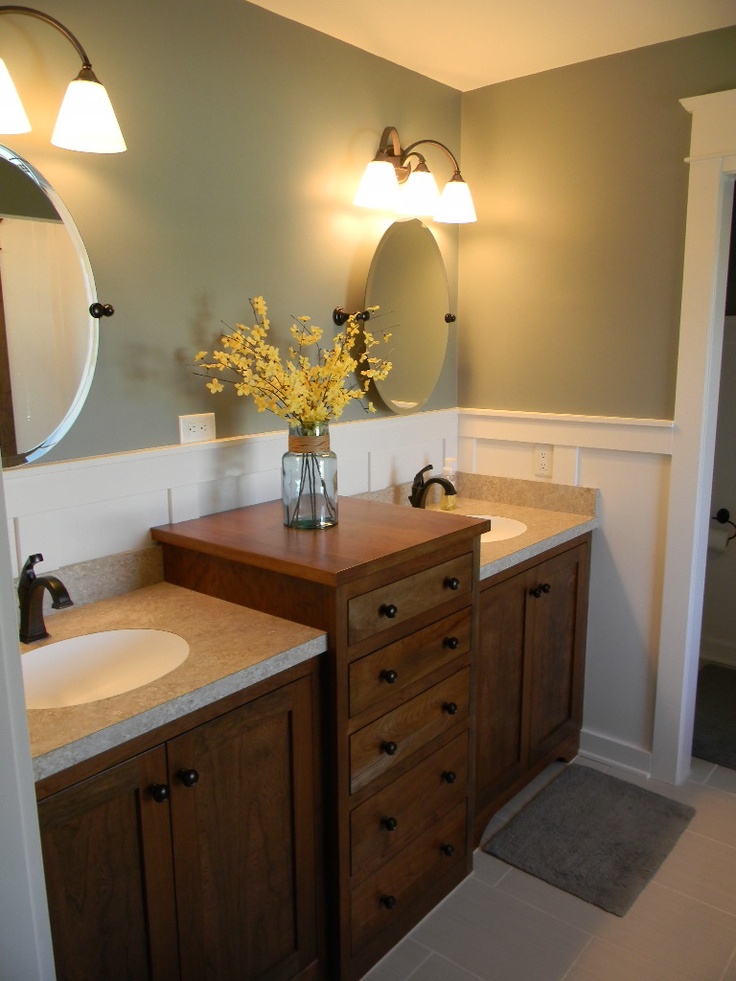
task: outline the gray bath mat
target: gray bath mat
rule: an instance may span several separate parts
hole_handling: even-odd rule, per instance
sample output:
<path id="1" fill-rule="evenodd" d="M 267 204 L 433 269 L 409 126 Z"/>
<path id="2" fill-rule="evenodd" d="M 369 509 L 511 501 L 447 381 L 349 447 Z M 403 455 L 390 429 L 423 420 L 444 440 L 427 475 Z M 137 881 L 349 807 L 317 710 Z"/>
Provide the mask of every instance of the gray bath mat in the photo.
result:
<path id="1" fill-rule="evenodd" d="M 609 912 L 623 916 L 673 847 L 695 813 L 693 808 L 585 766 L 570 765 L 484 845 L 485 852 Z"/>
<path id="2" fill-rule="evenodd" d="M 699 672 L 694 726 L 693 755 L 697 758 L 736 770 L 736 669 L 710 664 L 703 667 Z"/>

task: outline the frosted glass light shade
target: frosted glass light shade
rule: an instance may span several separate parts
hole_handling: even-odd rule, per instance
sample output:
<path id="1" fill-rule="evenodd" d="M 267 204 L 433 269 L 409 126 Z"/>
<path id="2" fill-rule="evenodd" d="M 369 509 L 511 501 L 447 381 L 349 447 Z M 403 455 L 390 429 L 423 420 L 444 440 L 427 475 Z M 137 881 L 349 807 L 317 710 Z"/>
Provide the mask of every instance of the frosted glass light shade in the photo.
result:
<path id="1" fill-rule="evenodd" d="M 400 188 L 399 205 L 398 209 L 399 213 L 418 217 L 435 215 L 440 205 L 440 196 L 434 176 L 426 168 L 413 170 L 407 181 Z"/>
<path id="2" fill-rule="evenodd" d="M 438 222 L 451 223 L 466 223 L 475 222 L 477 218 L 471 194 L 467 185 L 460 176 L 456 175 L 446 185 L 440 198 L 439 206 L 434 215 L 434 220 Z"/>
<path id="3" fill-rule="evenodd" d="M 394 166 L 390 161 L 373 160 L 367 166 L 355 195 L 353 203 L 358 206 L 383 210 L 398 210 L 399 200 L 399 186 Z"/>
<path id="4" fill-rule="evenodd" d="M 11 77 L 3 60 L 0 58 L 0 134 L 16 134 L 30 132 L 31 126 Z"/>
<path id="5" fill-rule="evenodd" d="M 76 77 L 69 85 L 61 107 L 51 141 L 55 146 L 72 150 L 100 153 L 115 153 L 124 152 L 127 148 L 105 87 L 98 81 Z"/>

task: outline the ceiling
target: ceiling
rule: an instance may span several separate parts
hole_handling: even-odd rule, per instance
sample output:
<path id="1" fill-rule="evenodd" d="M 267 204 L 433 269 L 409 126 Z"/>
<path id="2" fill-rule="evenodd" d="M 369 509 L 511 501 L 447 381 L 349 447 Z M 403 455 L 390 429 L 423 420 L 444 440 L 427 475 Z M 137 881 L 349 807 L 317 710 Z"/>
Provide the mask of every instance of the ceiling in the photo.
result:
<path id="1" fill-rule="evenodd" d="M 254 0 L 256 5 L 313 28 L 462 91 L 595 58 L 736 24 L 736 0 L 453 0 L 267 0 Z"/>

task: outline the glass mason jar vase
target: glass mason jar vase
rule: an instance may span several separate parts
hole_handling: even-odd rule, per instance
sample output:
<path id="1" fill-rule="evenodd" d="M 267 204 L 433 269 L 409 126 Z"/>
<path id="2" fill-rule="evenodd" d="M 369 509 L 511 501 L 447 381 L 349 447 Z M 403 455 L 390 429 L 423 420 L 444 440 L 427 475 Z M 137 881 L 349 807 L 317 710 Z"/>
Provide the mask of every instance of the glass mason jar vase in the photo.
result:
<path id="1" fill-rule="evenodd" d="M 337 524 L 338 509 L 337 490 L 337 456 L 330 450 L 329 425 L 325 422 L 308 426 L 292 423 L 289 430 L 288 450 L 282 457 L 282 498 L 284 509 L 284 524 L 289 527 L 304 529 L 315 529 L 326 528 Z"/>

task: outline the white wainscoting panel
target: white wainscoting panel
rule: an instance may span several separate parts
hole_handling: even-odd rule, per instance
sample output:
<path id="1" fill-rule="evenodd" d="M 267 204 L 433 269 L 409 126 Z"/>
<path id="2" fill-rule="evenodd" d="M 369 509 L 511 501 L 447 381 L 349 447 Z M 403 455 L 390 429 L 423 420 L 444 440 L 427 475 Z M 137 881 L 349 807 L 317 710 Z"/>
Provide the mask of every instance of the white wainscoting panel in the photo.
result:
<path id="1" fill-rule="evenodd" d="M 593 534 L 584 716 L 581 753 L 645 772 L 650 768 L 662 589 L 667 496 L 673 424 L 665 420 L 636 420 L 461 409 L 459 423 L 459 469 L 526 479 L 536 479 L 534 448 L 540 444 L 552 447 L 552 482 L 599 488 L 601 526 Z"/>
<path id="2" fill-rule="evenodd" d="M 45 571 L 78 562 L 147 547 L 150 543 L 149 530 L 153 525 L 182 520 L 277 498 L 280 493 L 280 462 L 286 447 L 286 432 L 282 431 L 49 464 L 41 463 L 4 472 L 13 572 L 16 576 L 29 553 L 42 552 Z M 381 488 L 408 480 L 427 462 L 441 470 L 444 456 L 457 456 L 457 409 L 397 417 L 372 418 L 331 425 L 331 446 L 338 455 L 340 493 L 345 496 Z"/>

